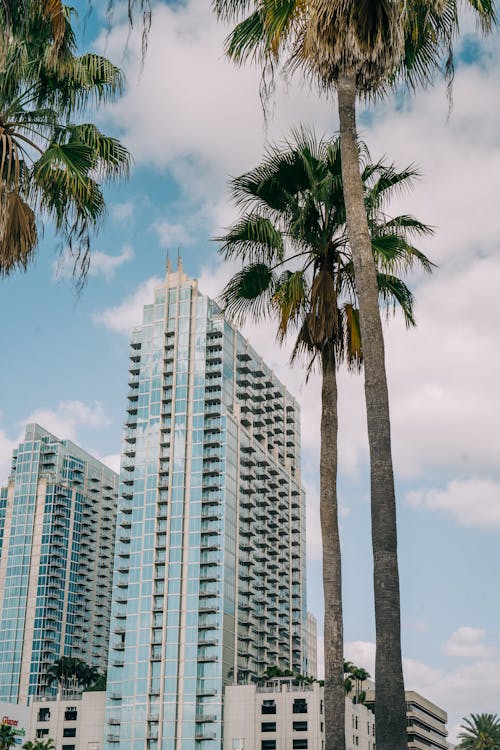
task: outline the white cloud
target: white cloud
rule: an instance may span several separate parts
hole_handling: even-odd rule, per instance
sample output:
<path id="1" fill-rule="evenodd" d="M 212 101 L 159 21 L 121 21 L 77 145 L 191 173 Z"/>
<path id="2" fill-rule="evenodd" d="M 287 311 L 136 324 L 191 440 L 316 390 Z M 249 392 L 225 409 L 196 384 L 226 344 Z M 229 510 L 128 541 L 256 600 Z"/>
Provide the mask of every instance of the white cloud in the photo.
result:
<path id="1" fill-rule="evenodd" d="M 454 631 L 443 647 L 444 653 L 450 656 L 472 659 L 486 659 L 494 657 L 496 653 L 496 648 L 489 646 L 485 643 L 486 632 L 484 629 L 466 626 L 463 626 Z"/>
<path id="2" fill-rule="evenodd" d="M 112 255 L 97 251 L 91 252 L 88 273 L 88 277 L 96 277 L 103 276 L 107 282 L 111 281 L 119 267 L 135 258 L 133 250 L 129 245 L 124 245 L 119 255 Z M 68 280 L 73 278 L 74 264 L 74 257 L 69 249 L 53 265 L 55 278 Z"/>
<path id="3" fill-rule="evenodd" d="M 129 335 L 134 327 L 140 325 L 142 318 L 143 307 L 147 304 L 151 304 L 154 298 L 154 291 L 157 286 L 161 285 L 162 281 L 157 277 L 151 277 L 144 282 L 130 295 L 122 302 L 115 306 L 93 314 L 92 318 L 97 324 L 102 324 L 107 328 L 115 332 L 122 334 Z"/>
<path id="4" fill-rule="evenodd" d="M 191 209 L 211 218 L 210 232 L 226 210 L 222 202 L 228 174 L 236 174 L 251 167 L 261 155 L 265 132 L 259 94 L 260 73 L 255 67 L 248 66 L 238 69 L 223 57 L 223 45 L 228 29 L 218 23 L 209 5 L 201 0 L 192 0 L 184 5 L 156 4 L 147 55 L 141 71 L 141 41 L 139 27 L 128 40 L 128 25 L 115 23 L 109 35 L 104 33 L 99 42 L 101 49 L 125 69 L 128 83 L 126 93 L 106 114 L 120 130 L 137 163 L 160 169 L 167 168 L 191 202 Z M 320 132 L 335 120 L 334 110 L 330 103 L 310 93 L 306 87 L 278 82 L 275 115 L 269 122 L 269 133 L 282 138 L 292 123 L 297 124 L 304 116 L 315 121 Z"/>
<path id="5" fill-rule="evenodd" d="M 110 208 L 111 214 L 112 219 L 118 222 L 122 222 L 132 217 L 134 213 L 134 205 L 133 201 L 124 201 L 126 202 L 116 203 L 112 204 Z"/>
<path id="6" fill-rule="evenodd" d="M 462 718 L 473 712 L 498 712 L 498 696 L 500 692 L 500 661 L 496 659 L 479 659 L 470 664 L 461 664 L 448 670 L 435 668 L 421 661 L 411 658 L 403 658 L 403 669 L 406 689 L 418 692 L 444 709 L 448 714 L 449 741 L 455 742 Z M 375 646 L 373 642 L 355 641 L 346 643 L 344 648 L 345 658 L 367 669 L 374 678 L 375 672 Z"/>
<path id="7" fill-rule="evenodd" d="M 60 402 L 54 407 L 41 407 L 33 411 L 18 423 L 19 427 L 17 435 L 11 439 L 4 430 L 0 428 L 0 486 L 5 486 L 10 470 L 12 452 L 24 438 L 26 424 L 36 422 L 60 439 L 67 439 L 79 444 L 79 433 L 82 428 L 89 428 L 93 431 L 110 425 L 110 420 L 103 405 L 97 401 L 90 404 L 77 400 Z M 109 457 L 110 461 L 102 460 L 113 468 L 111 462 L 113 457 Z M 96 452 L 89 451 L 94 456 Z"/>
<path id="8" fill-rule="evenodd" d="M 111 454 L 103 456 L 99 456 L 97 453 L 93 453 L 99 460 L 118 474 L 119 474 L 120 470 L 120 461 L 121 459 L 120 454 Z"/>
<path id="9" fill-rule="evenodd" d="M 434 511 L 440 511 L 450 513 L 460 525 L 488 529 L 500 527 L 500 483 L 487 479 L 474 478 L 454 480 L 450 481 L 444 489 L 415 490 L 407 494 L 407 502 L 416 507 L 422 507 Z"/>
<path id="10" fill-rule="evenodd" d="M 453 469 L 455 473 L 496 474 L 498 454 L 497 449 L 500 414 L 500 391 L 497 386 L 500 369 L 500 350 L 494 344 L 500 324 L 500 309 L 497 292 L 497 280 L 500 276 L 500 257 L 494 256 L 483 258 L 474 257 L 459 269 L 438 269 L 433 277 L 422 282 L 416 290 L 418 328 L 407 332 L 400 320 L 395 320 L 388 328 L 386 337 L 395 459 L 398 471 L 405 477 L 413 477 L 430 469 L 441 471 Z"/>
<path id="11" fill-rule="evenodd" d="M 99 429 L 108 425 L 110 421 L 102 404 L 98 402 L 89 405 L 80 401 L 76 400 L 61 402 L 54 408 L 38 408 L 25 418 L 24 423 L 36 422 L 59 438 L 76 441 L 79 428 L 83 426 Z"/>
<path id="12" fill-rule="evenodd" d="M 175 251 L 176 251 L 179 246 L 182 247 L 191 243 L 192 239 L 184 224 L 172 223 L 165 220 L 155 222 L 154 227 L 157 234 L 159 241 L 161 247 Z"/>

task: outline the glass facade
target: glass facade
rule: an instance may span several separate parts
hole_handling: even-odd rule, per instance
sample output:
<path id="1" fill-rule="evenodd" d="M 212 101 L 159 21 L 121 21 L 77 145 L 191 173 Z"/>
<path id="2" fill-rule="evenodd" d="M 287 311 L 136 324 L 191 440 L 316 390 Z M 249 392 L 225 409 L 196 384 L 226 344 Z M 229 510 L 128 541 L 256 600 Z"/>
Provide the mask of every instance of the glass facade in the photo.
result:
<path id="1" fill-rule="evenodd" d="M 108 750 L 218 750 L 222 747 L 223 689 L 226 684 L 249 681 L 272 664 L 304 671 L 303 632 L 305 625 L 305 513 L 299 461 L 299 412 L 295 401 L 239 333 L 226 321 L 215 303 L 198 292 L 197 284 L 180 270 L 167 274 L 165 285 L 156 290 L 153 304 L 144 307 L 143 325 L 134 332 L 131 344 L 128 399 L 118 509 L 107 697 L 106 746 Z"/>
<path id="2" fill-rule="evenodd" d="M 25 439 L 14 452 L 8 487 L 2 489 L 0 496 L 0 536 L 1 542 L 0 575 L 0 701 L 27 703 L 29 697 L 55 695 L 57 687 L 46 685 L 46 671 L 60 656 L 74 656 L 104 671 L 107 661 L 117 488 L 118 479 L 115 473 L 70 442 L 60 440 L 39 426 L 31 423 L 26 429 Z"/>

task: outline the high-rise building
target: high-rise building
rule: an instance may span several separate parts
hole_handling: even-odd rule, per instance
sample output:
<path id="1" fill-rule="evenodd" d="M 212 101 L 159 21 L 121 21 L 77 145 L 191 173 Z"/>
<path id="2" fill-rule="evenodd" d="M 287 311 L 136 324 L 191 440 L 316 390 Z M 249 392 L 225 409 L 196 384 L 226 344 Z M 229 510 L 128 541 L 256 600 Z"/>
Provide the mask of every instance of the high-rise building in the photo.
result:
<path id="1" fill-rule="evenodd" d="M 14 452 L 8 486 L 0 493 L 0 537 L 2 541 L 0 563 L 0 701 L 27 703 L 29 698 L 55 695 L 58 686 L 47 687 L 46 673 L 53 663 L 62 656 L 76 657 L 104 671 L 107 662 L 114 539 L 118 477 L 114 472 L 70 441 L 59 439 L 36 424 L 28 424 L 23 442 Z"/>
<path id="2" fill-rule="evenodd" d="M 144 308 L 143 323 L 133 334 L 118 513 L 108 682 L 106 742 L 108 750 L 221 750 L 224 685 L 249 681 L 273 665 L 302 672 L 305 660 L 303 633 L 306 618 L 304 494 L 300 482 L 299 410 L 296 402 L 245 339 L 225 320 L 217 304 L 199 292 L 196 280 L 189 280 L 180 267 L 155 291 L 153 303 Z"/>
<path id="3" fill-rule="evenodd" d="M 305 637 L 307 659 L 305 675 L 306 674 L 317 679 L 318 675 L 317 637 L 317 619 L 311 612 L 307 612 L 307 617 Z"/>

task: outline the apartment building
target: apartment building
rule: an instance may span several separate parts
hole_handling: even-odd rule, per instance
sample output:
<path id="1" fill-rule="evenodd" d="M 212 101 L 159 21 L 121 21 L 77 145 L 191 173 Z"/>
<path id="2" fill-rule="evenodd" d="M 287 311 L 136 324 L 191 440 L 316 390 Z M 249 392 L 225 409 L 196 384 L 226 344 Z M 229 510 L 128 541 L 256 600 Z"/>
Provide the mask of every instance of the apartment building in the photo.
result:
<path id="1" fill-rule="evenodd" d="M 0 537 L 2 541 L 0 563 L 0 701 L 25 704 L 34 697 L 56 696 L 57 685 L 48 686 L 46 675 L 53 663 L 62 656 L 76 657 L 104 672 L 107 663 L 115 524 L 118 477 L 112 470 L 68 440 L 61 440 L 37 424 L 28 424 L 23 441 L 14 452 L 8 485 L 0 494 Z"/>
<path id="2" fill-rule="evenodd" d="M 131 343 L 127 418 L 125 426 L 117 528 L 105 739 L 106 750 L 221 750 L 223 739 L 223 695 L 225 684 L 249 682 L 272 664 L 302 672 L 305 667 L 304 631 L 306 619 L 305 536 L 304 495 L 300 481 L 299 409 L 296 402 L 257 353 L 223 315 L 216 303 L 199 292 L 197 282 L 187 277 L 180 264 L 176 272 L 169 271 L 144 311 L 142 325 L 134 331 Z"/>

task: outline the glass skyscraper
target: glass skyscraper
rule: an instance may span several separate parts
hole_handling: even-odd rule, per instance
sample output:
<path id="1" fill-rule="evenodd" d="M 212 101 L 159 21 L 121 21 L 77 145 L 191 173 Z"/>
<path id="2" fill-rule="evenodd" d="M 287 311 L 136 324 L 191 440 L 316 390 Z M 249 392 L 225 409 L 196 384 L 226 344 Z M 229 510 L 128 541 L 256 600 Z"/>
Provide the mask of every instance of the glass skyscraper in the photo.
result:
<path id="1" fill-rule="evenodd" d="M 29 698 L 56 695 L 57 686 L 47 687 L 46 674 L 51 665 L 62 656 L 76 657 L 104 671 L 107 663 L 114 540 L 118 478 L 114 472 L 70 441 L 60 440 L 36 424 L 28 424 L 24 440 L 14 452 L 8 486 L 0 491 L 0 701 L 27 703 Z"/>
<path id="2" fill-rule="evenodd" d="M 299 411 L 297 403 L 241 335 L 224 318 L 217 304 L 199 292 L 196 281 L 188 279 L 180 266 L 175 274 L 168 270 L 164 285 L 156 289 L 153 302 L 144 308 L 143 323 L 134 333 L 131 341 L 129 387 L 119 495 L 108 678 L 105 742 L 106 750 L 219 750 L 222 746 L 224 685 L 248 682 L 273 665 L 303 673 L 305 662 L 303 634 L 306 620 L 304 494 L 300 484 Z"/>

